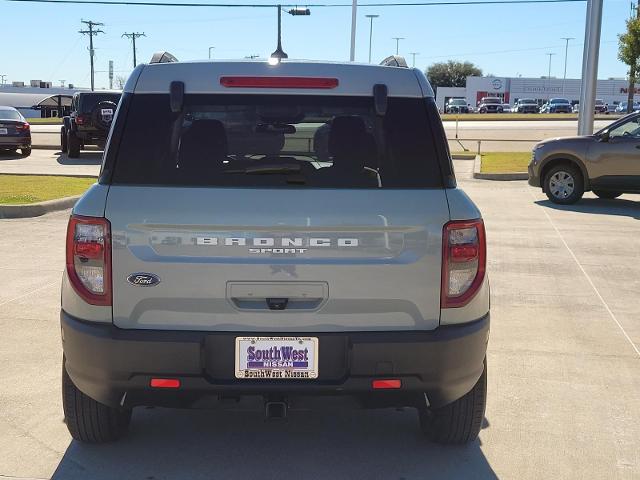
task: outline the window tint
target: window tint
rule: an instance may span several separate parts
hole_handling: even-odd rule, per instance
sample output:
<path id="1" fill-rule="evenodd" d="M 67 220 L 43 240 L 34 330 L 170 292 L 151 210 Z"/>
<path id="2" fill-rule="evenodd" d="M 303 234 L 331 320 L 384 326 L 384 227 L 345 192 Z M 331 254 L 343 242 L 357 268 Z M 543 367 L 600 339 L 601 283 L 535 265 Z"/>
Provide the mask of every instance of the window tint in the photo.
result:
<path id="1" fill-rule="evenodd" d="M 109 101 L 113 102 L 117 104 L 120 98 L 120 95 L 111 93 L 105 93 L 103 94 L 97 94 L 83 95 L 79 96 L 80 104 L 78 108 L 82 110 L 82 112 L 90 112 L 99 102 L 104 101 Z"/>
<path id="2" fill-rule="evenodd" d="M 112 183 L 130 184 L 187 185 L 242 187 L 414 188 L 442 186 L 442 178 L 424 99 L 402 98 L 389 98 L 386 116 L 380 117 L 373 112 L 373 98 L 288 95 L 186 95 L 183 113 L 170 112 L 168 94 L 137 94 L 132 96 L 114 168 Z"/>
<path id="3" fill-rule="evenodd" d="M 4 109 L 0 109 L 0 120 L 23 120 L 22 116 L 21 115 L 18 111 L 14 110 Z"/>
<path id="4" fill-rule="evenodd" d="M 640 138 L 640 117 L 634 117 L 620 125 L 610 130 L 610 137 L 625 137 Z"/>

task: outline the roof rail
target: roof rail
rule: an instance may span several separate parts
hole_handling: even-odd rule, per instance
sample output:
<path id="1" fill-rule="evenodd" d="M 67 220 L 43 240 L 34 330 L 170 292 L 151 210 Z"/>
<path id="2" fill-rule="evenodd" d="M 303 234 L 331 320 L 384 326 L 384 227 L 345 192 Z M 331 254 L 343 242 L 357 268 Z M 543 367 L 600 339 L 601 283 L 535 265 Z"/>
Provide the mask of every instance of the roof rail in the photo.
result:
<path id="1" fill-rule="evenodd" d="M 408 65 L 404 57 L 397 55 L 391 55 L 383 60 L 380 64 L 380 65 L 385 66 L 390 66 L 408 68 Z"/>
<path id="2" fill-rule="evenodd" d="M 160 63 L 172 63 L 179 62 L 177 58 L 168 52 L 164 51 L 154 53 L 149 63 L 151 64 Z"/>

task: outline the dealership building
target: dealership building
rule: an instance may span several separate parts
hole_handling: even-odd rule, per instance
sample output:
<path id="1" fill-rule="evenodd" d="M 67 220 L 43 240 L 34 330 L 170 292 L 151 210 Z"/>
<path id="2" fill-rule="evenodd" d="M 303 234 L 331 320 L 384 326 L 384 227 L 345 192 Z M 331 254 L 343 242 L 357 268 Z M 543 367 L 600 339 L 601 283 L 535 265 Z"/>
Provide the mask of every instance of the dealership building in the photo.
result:
<path id="1" fill-rule="evenodd" d="M 466 78 L 466 87 L 437 87 L 436 102 L 438 107 L 443 110 L 446 102 L 451 98 L 465 98 L 470 105 L 476 106 L 482 97 L 492 96 L 501 98 L 504 103 L 514 104 L 518 99 L 527 98 L 532 98 L 537 100 L 539 104 L 544 104 L 549 98 L 567 98 L 572 104 L 579 103 L 581 83 L 580 79 L 539 78 L 482 77 L 471 76 Z M 596 97 L 603 100 L 606 104 L 615 104 L 627 100 L 628 90 L 628 81 L 624 79 L 610 79 L 606 80 L 598 80 Z M 640 89 L 636 89 L 636 93 L 640 93 Z"/>

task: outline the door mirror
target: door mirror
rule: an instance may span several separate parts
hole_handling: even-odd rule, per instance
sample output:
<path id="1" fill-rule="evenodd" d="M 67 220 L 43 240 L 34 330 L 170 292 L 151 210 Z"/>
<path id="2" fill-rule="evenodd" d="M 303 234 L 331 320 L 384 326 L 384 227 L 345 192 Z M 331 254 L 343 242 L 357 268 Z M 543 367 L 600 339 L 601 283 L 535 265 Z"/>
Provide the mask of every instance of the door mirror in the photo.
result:
<path id="1" fill-rule="evenodd" d="M 607 130 L 600 134 L 599 138 L 601 142 L 608 142 L 610 139 L 610 132 Z"/>

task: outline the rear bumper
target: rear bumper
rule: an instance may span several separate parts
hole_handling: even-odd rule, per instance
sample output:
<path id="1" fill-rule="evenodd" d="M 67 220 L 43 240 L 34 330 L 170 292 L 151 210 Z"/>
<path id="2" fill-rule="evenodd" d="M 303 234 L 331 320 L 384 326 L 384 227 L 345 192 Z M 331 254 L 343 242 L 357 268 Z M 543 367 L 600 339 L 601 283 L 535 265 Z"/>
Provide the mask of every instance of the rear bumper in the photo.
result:
<path id="1" fill-rule="evenodd" d="M 314 380 L 240 380 L 235 378 L 235 333 L 141 330 L 124 330 L 109 324 L 98 324 L 81 321 L 61 311 L 61 322 L 66 368 L 72 380 L 81 391 L 100 402 L 112 406 L 122 405 L 127 406 L 148 405 L 190 407 L 226 395 L 353 395 L 379 406 L 424 404 L 424 392 L 433 406 L 442 406 L 460 398 L 473 387 L 482 373 L 489 332 L 489 315 L 469 324 L 441 327 L 429 332 L 380 332 L 318 333 L 319 343 L 319 378 Z M 400 378 L 403 388 L 396 390 L 372 391 L 371 381 L 377 378 Z M 154 389 L 149 386 L 151 377 L 178 378 L 182 382 L 179 390 Z"/>
<path id="2" fill-rule="evenodd" d="M 0 147 L 31 147 L 31 136 L 0 136 Z"/>

